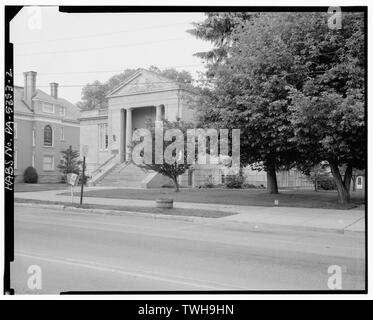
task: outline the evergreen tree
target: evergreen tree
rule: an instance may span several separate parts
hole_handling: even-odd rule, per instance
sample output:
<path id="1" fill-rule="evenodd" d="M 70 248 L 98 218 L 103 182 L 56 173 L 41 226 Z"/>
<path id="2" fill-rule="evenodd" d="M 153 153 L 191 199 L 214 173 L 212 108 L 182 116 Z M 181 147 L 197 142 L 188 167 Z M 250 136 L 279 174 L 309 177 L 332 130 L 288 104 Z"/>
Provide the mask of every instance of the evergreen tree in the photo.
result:
<path id="1" fill-rule="evenodd" d="M 66 181 L 66 175 L 70 173 L 74 173 L 78 175 L 80 174 L 80 167 L 82 163 L 82 162 L 79 158 L 79 151 L 73 150 L 71 145 L 69 148 L 65 150 L 61 151 L 62 156 L 62 160 L 60 164 L 57 167 L 61 172 L 63 175 L 63 180 Z"/>

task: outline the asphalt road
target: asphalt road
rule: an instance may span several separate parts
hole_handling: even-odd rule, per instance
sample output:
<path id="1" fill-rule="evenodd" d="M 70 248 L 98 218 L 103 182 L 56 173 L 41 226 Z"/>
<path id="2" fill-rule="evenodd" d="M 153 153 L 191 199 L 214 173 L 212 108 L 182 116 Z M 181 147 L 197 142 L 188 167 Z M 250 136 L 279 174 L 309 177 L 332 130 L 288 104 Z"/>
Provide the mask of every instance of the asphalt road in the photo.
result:
<path id="1" fill-rule="evenodd" d="M 83 214 L 50 209 L 33 208 L 29 207 L 15 207 L 15 259 L 11 267 L 11 282 L 16 294 L 59 293 L 63 291 L 163 291 L 186 290 L 190 291 L 237 290 L 328 290 L 328 268 L 332 265 L 340 266 L 342 274 L 341 283 L 343 289 L 365 289 L 365 243 L 363 234 L 343 234 L 308 232 L 268 232 L 248 231 L 243 224 L 236 226 L 130 216 L 107 216 L 95 214 Z M 35 280 L 41 270 L 40 282 Z"/>

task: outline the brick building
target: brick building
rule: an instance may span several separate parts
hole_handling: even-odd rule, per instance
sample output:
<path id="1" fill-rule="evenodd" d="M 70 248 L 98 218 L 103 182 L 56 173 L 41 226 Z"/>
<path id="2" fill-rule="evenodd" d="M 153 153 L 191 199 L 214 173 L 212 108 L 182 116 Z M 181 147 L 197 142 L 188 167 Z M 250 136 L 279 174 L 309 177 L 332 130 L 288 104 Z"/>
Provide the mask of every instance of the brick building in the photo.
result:
<path id="1" fill-rule="evenodd" d="M 24 87 L 14 86 L 14 140 L 15 149 L 14 153 L 15 161 L 15 176 L 16 182 L 23 181 L 23 174 L 25 169 L 29 166 L 33 166 L 37 171 L 39 178 L 39 182 L 59 182 L 61 179 L 61 174 L 57 168 L 61 158 L 60 150 L 65 150 L 71 145 L 74 150 L 79 150 L 80 146 L 79 143 L 80 133 L 78 117 L 79 117 L 79 111 L 77 107 L 65 99 L 58 97 L 58 83 L 50 83 L 50 94 L 36 88 L 36 79 L 37 73 L 33 71 L 24 72 Z"/>

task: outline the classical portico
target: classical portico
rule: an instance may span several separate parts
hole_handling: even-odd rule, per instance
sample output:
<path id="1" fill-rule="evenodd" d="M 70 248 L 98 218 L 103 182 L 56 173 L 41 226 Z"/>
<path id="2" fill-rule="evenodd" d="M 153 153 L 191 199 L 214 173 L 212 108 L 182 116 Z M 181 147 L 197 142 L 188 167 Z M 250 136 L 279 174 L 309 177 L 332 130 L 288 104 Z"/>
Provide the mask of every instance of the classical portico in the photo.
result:
<path id="1" fill-rule="evenodd" d="M 87 146 L 89 150 L 86 160 L 87 166 L 87 173 L 90 177 L 90 183 L 114 186 L 140 187 L 158 187 L 169 183 L 169 179 L 161 175 L 145 171 L 129 162 L 131 154 L 128 147 L 132 144 L 132 133 L 137 129 L 145 128 L 149 120 L 154 123 L 163 119 L 174 121 L 180 119 L 187 122 L 194 120 L 194 113 L 190 107 L 191 98 L 196 96 L 191 92 L 178 83 L 148 70 L 140 69 L 107 95 L 108 107 L 91 110 L 82 110 L 80 120 L 81 146 Z"/>
<path id="2" fill-rule="evenodd" d="M 132 134 L 136 129 L 145 128 L 148 120 L 155 122 L 164 119 L 171 121 L 180 119 L 186 122 L 194 122 L 195 111 L 191 106 L 196 95 L 176 82 L 144 69 L 140 69 L 107 95 L 108 107 L 91 110 L 81 110 L 80 125 L 80 136 L 81 152 L 86 145 L 89 151 L 86 157 L 87 174 L 90 178 L 88 182 L 94 185 L 100 185 L 113 187 L 148 188 L 168 186 L 173 184 L 170 179 L 156 172 L 148 171 L 126 161 L 131 158 L 127 147 L 131 144 Z M 192 169 L 179 177 L 179 183 L 183 186 L 198 186 L 203 185 L 213 177 L 214 183 L 222 184 L 222 170 L 219 166 L 212 164 L 194 165 Z M 291 186 L 298 185 L 302 187 L 307 187 L 307 181 L 302 177 L 295 176 L 294 172 L 287 172 L 279 181 L 280 186 Z M 256 185 L 266 185 L 265 175 L 245 169 L 245 174 L 249 182 Z M 288 182 L 293 181 L 294 185 Z"/>
<path id="3" fill-rule="evenodd" d="M 121 161 L 131 161 L 131 156 L 130 149 L 127 147 L 131 145 L 131 140 L 133 132 L 137 129 L 146 128 L 146 122 L 149 120 L 153 122 L 156 121 L 160 121 L 164 119 L 164 115 L 165 105 L 156 105 L 158 106 L 135 107 L 123 108 L 120 113 L 121 115 L 121 120 L 120 135 L 122 138 L 119 144 L 119 151 L 121 156 Z M 122 145 L 122 150 L 120 147 Z"/>
<path id="4" fill-rule="evenodd" d="M 130 161 L 130 154 L 128 146 L 130 146 L 132 141 L 132 134 L 136 129 L 145 128 L 147 121 L 159 121 L 166 119 L 173 122 L 179 118 L 188 121 L 192 119 L 193 113 L 189 110 L 185 100 L 186 94 L 179 84 L 150 71 L 141 69 L 130 78 L 108 94 L 108 105 L 109 149 L 112 154 L 118 154 L 121 162 Z"/>

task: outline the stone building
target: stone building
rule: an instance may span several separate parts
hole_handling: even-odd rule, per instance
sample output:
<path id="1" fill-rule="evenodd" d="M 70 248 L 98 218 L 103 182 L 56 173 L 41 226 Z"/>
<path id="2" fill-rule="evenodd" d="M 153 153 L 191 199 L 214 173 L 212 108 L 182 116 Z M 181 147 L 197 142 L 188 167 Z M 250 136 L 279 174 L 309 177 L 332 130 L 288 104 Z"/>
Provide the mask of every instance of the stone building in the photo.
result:
<path id="1" fill-rule="evenodd" d="M 185 121 L 193 121 L 194 113 L 189 106 L 190 98 L 194 94 L 190 90 L 176 82 L 150 71 L 144 69 L 140 69 L 107 95 L 108 109 L 82 110 L 80 116 L 81 134 L 80 132 L 81 149 L 85 146 L 88 151 L 86 158 L 88 174 L 92 177 L 91 183 L 103 185 L 138 187 L 154 187 L 169 183 L 169 180 L 160 175 L 153 172 L 146 172 L 132 164 L 128 164 L 129 157 L 128 148 L 133 131 L 139 128 L 145 128 L 148 120 L 152 121 L 166 119 L 170 121 L 175 121 L 179 118 Z"/>
<path id="2" fill-rule="evenodd" d="M 85 148 L 88 152 L 86 158 L 88 175 L 91 176 L 90 183 L 104 186 L 135 187 L 147 188 L 164 186 L 172 184 L 168 179 L 159 174 L 141 169 L 133 164 L 128 164 L 129 156 L 127 149 L 135 129 L 145 128 L 147 120 L 155 121 L 165 119 L 172 121 L 180 119 L 186 122 L 193 122 L 195 113 L 191 105 L 195 94 L 188 88 L 158 74 L 144 69 L 140 69 L 107 95 L 108 103 L 108 108 L 89 110 L 80 110 L 80 139 L 81 149 Z M 179 177 L 180 185 L 186 187 L 196 187 L 208 183 L 219 184 L 223 182 L 226 172 L 222 166 L 214 164 L 200 165 L 196 164 L 183 175 Z M 313 186 L 301 178 L 299 172 L 291 172 L 283 173 L 278 173 L 279 181 L 279 186 Z M 248 183 L 266 186 L 266 177 L 264 173 L 254 172 L 247 168 L 243 170 Z"/>

